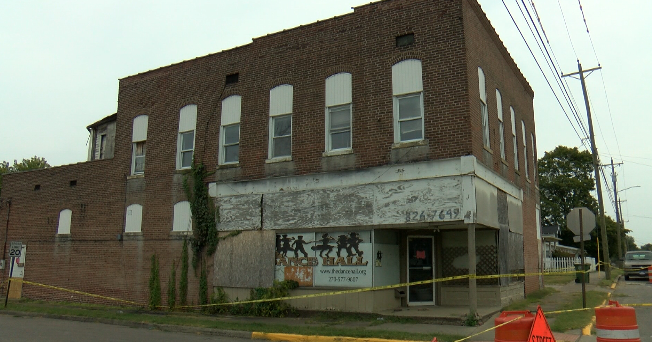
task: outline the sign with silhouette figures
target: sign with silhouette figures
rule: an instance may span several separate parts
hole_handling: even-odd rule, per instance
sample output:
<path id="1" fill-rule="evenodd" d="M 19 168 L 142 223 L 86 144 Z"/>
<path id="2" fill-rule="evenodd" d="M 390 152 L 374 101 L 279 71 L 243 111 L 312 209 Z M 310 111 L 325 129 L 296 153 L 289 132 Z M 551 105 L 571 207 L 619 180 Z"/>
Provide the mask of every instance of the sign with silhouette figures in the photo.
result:
<path id="1" fill-rule="evenodd" d="M 359 232 L 348 232 L 276 234 L 276 280 L 295 280 L 302 286 L 372 287 L 372 264 L 367 260 L 372 253 L 371 234 L 369 230 Z"/>

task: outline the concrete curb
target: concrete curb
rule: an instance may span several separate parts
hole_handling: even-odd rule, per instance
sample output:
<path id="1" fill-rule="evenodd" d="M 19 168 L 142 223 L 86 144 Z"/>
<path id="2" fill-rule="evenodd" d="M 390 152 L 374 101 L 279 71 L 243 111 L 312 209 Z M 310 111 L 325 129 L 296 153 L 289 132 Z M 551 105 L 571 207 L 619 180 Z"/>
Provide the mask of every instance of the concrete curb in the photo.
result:
<path id="1" fill-rule="evenodd" d="M 275 333 L 251 332 L 251 339 L 294 342 L 419 342 L 421 341 L 396 340 L 373 338 L 359 338 L 336 336 L 303 335 Z"/>
<path id="2" fill-rule="evenodd" d="M 170 332 L 197 333 L 205 335 L 221 336 L 248 339 L 252 339 L 252 333 L 247 331 L 227 330 L 175 325 L 151 323 L 137 322 L 109 319 L 86 317 L 36 313 L 18 311 L 0 310 L 0 314 L 10 315 L 20 317 L 40 317 L 54 319 L 61 319 L 82 322 L 99 323 L 123 326 L 134 328 L 139 328 L 154 329 L 162 331 Z"/>

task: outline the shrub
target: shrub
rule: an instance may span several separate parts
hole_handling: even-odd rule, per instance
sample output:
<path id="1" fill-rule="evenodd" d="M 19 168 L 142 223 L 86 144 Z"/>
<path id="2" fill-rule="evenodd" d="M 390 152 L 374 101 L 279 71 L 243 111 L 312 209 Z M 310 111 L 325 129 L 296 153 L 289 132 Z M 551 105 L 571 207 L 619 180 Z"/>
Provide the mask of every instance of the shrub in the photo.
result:
<path id="1" fill-rule="evenodd" d="M 151 256 L 151 263 L 149 283 L 149 301 L 148 303 L 150 310 L 154 310 L 161 306 L 161 288 L 159 276 L 158 260 L 155 254 Z"/>

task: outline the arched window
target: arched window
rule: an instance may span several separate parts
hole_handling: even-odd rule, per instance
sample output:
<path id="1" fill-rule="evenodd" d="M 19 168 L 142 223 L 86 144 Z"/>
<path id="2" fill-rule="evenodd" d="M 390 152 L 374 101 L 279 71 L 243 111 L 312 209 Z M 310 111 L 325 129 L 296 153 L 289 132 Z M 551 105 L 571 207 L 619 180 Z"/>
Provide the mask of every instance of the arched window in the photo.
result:
<path id="1" fill-rule="evenodd" d="M 71 224 L 72 210 L 68 209 L 64 209 L 60 211 L 59 217 L 59 221 L 57 230 L 57 234 L 70 234 L 71 230 Z"/>
<path id="2" fill-rule="evenodd" d="M 173 231 L 192 231 L 192 222 L 190 204 L 188 201 L 182 201 L 174 204 L 173 227 Z"/>
<path id="3" fill-rule="evenodd" d="M 423 102 L 422 66 L 420 60 L 413 59 L 409 59 L 400 62 L 392 66 L 392 80 L 394 123 L 394 139 L 395 143 L 410 141 L 420 140 L 424 139 L 424 132 L 423 115 L 424 117 Z"/>
<path id="4" fill-rule="evenodd" d="M 132 154 L 132 164 L 131 171 L 132 175 L 144 173 L 145 164 L 146 146 L 148 123 L 148 115 L 141 115 L 134 118 L 132 129 L 132 143 L 133 147 Z"/>
<path id="5" fill-rule="evenodd" d="M 177 169 L 186 169 L 191 167 L 192 163 L 194 150 L 195 132 L 197 112 L 197 105 L 192 104 L 183 107 L 180 111 L 179 121 L 177 155 Z"/>
<path id="6" fill-rule="evenodd" d="M 226 98 L 222 101 L 221 123 L 220 132 L 220 141 L 219 164 L 230 164 L 239 162 L 240 121 L 241 113 L 241 96 L 237 95 L 233 95 Z"/>
<path id="7" fill-rule="evenodd" d="M 326 115 L 325 119 L 326 125 L 326 151 L 346 150 L 351 149 L 352 145 L 351 123 L 352 121 L 352 75 L 349 73 L 338 73 L 327 78 L 325 83 L 325 95 Z"/>
<path id="8" fill-rule="evenodd" d="M 142 218 L 142 206 L 138 204 L 133 204 L 126 207 L 125 232 L 129 233 L 130 232 L 141 232 Z"/>
<path id="9" fill-rule="evenodd" d="M 270 90 L 270 109 L 269 113 L 270 119 L 269 130 L 270 128 L 269 155 L 269 159 L 280 158 L 287 158 L 291 157 L 292 145 L 292 121 L 293 99 L 293 86 L 288 84 L 282 84 Z"/>

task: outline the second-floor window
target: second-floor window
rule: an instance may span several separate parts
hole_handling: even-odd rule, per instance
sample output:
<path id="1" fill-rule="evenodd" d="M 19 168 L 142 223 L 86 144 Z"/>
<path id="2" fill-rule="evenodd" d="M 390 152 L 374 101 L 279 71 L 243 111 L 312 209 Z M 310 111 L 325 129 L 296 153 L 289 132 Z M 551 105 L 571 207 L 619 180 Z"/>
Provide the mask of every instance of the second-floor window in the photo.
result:
<path id="1" fill-rule="evenodd" d="M 191 167 L 193 159 L 195 136 L 195 132 L 197 112 L 197 106 L 193 104 L 194 105 L 188 105 L 180 109 L 179 129 L 177 149 L 177 169 L 186 169 Z"/>
<path id="2" fill-rule="evenodd" d="M 132 175 L 144 173 L 145 165 L 146 146 L 148 123 L 148 115 L 140 115 L 133 119 L 132 136 L 132 164 L 131 171 Z"/>
<path id="3" fill-rule="evenodd" d="M 529 179 L 528 158 L 527 151 L 527 145 L 526 132 L 525 125 L 524 121 L 521 121 L 522 125 L 522 135 L 523 149 L 524 169 L 526 179 Z"/>
<path id="4" fill-rule="evenodd" d="M 480 96 L 480 108 L 481 112 L 482 128 L 483 144 L 486 148 L 490 148 L 490 141 L 489 120 L 487 102 L 486 85 L 485 80 L 485 76 L 482 68 L 478 67 L 479 90 Z"/>
<path id="5" fill-rule="evenodd" d="M 352 121 L 352 77 L 350 73 L 339 73 L 326 78 L 326 151 L 343 151 L 351 149 L 352 145 L 351 123 Z"/>
<path id="6" fill-rule="evenodd" d="M 513 146 L 514 162 L 514 166 L 515 170 L 519 169 L 518 153 L 517 142 L 516 133 L 515 114 L 514 110 L 512 106 L 510 106 L 511 121 L 512 137 Z"/>
<path id="7" fill-rule="evenodd" d="M 392 84 L 394 116 L 394 143 L 420 140 L 424 139 L 424 120 L 422 71 L 421 60 L 409 59 L 400 62 L 392 66 Z"/>
<path id="8" fill-rule="evenodd" d="M 239 162 L 240 121 L 241 111 L 241 96 L 237 95 L 232 95 L 222 101 L 221 127 L 220 132 L 220 145 L 219 160 L 220 164 L 230 164 Z"/>
<path id="9" fill-rule="evenodd" d="M 291 157 L 292 147 L 292 117 L 293 95 L 293 85 L 284 84 L 276 87 L 270 90 L 270 128 L 269 157 L 270 159 L 287 157 Z"/>
<path id="10" fill-rule="evenodd" d="M 505 148 L 504 127 L 503 115 L 502 104 L 502 97 L 500 91 L 496 88 L 496 95 L 497 109 L 499 124 L 499 134 L 500 154 L 502 160 L 506 160 Z"/>

